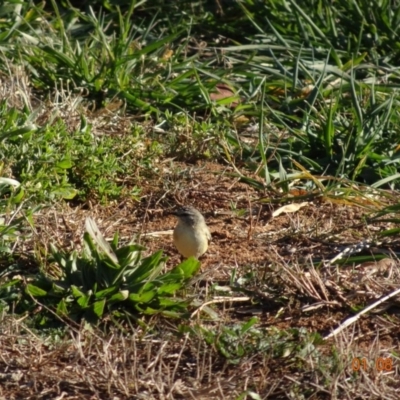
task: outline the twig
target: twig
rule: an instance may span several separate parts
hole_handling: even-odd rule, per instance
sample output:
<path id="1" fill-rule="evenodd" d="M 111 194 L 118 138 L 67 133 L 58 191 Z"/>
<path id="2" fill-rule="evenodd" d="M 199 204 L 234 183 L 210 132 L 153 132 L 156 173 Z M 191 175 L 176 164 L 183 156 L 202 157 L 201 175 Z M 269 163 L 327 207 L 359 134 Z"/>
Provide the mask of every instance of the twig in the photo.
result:
<path id="1" fill-rule="evenodd" d="M 335 336 L 347 327 L 352 324 L 356 322 L 361 316 L 369 311 L 374 308 L 375 308 L 384 302 L 400 293 L 400 288 L 386 296 L 380 299 L 363 310 L 354 316 L 348 319 L 342 324 L 332 332 L 323 339 L 326 340 L 330 338 Z"/>
<path id="2" fill-rule="evenodd" d="M 220 303 L 229 302 L 242 302 L 249 301 L 251 297 L 220 297 L 222 298 L 217 298 L 203 304 L 198 308 L 191 314 L 191 318 L 192 318 L 198 314 L 202 309 L 210 304 Z"/>

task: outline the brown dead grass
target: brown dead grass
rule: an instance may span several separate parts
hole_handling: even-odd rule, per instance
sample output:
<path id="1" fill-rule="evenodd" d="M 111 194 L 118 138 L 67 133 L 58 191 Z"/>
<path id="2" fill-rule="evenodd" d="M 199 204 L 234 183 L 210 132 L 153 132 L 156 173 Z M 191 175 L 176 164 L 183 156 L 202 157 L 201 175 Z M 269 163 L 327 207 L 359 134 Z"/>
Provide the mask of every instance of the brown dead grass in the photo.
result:
<path id="1" fill-rule="evenodd" d="M 45 248 L 52 242 L 63 248 L 80 247 L 85 217 L 93 216 L 105 236 L 111 238 L 117 229 L 126 241 L 137 235 L 150 253 L 161 248 L 170 256 L 166 268 L 176 265 L 180 259 L 172 245 L 170 233 L 176 223 L 168 211 L 177 203 L 193 204 L 204 212 L 213 234 L 213 242 L 202 262 L 203 275 L 192 290 L 202 302 L 210 301 L 216 293 L 212 287 L 213 282 L 228 289 L 232 270 L 239 278 L 251 273 L 255 276 L 247 282 L 245 292 L 230 292 L 232 297 L 250 296 L 254 301 L 236 302 L 227 300 L 212 306 L 221 320 L 207 323 L 207 314 L 200 311 L 189 324 L 218 327 L 222 323 L 227 326 L 246 321 L 256 314 L 266 334 L 303 328 L 308 333 L 317 332 L 324 336 L 352 315 L 351 308 L 363 306 L 398 287 L 400 280 L 396 258 L 386 264 L 373 263 L 357 266 L 339 266 L 314 267 L 312 259 L 329 260 L 341 251 L 342 245 L 354 243 L 371 236 L 371 227 L 360 223 L 366 210 L 321 200 L 312 202 L 295 213 L 271 217 L 272 206 L 259 205 L 257 193 L 230 176 L 228 168 L 208 163 L 186 166 L 191 171 L 187 180 L 170 182 L 168 176 L 156 186 L 150 183 L 140 203 L 126 202 L 105 207 L 70 206 L 65 204 L 58 209 L 44 210 L 36 216 L 36 242 Z M 394 302 L 386 315 L 371 313 L 324 345 L 317 346 L 318 356 L 305 353 L 298 368 L 298 355 L 276 357 L 270 352 L 249 355 L 236 365 L 230 364 L 216 349 L 197 337 L 176 334 L 176 321 L 150 321 L 154 334 L 148 334 L 137 327 L 124 333 L 93 334 L 82 330 L 71 329 L 71 337 L 50 345 L 41 337 L 34 336 L 13 318 L 4 318 L 0 343 L 2 350 L 3 398 L 124 399 L 144 398 L 165 399 L 233 399 L 250 389 L 270 399 L 300 398 L 300 393 L 313 393 L 316 399 L 378 399 L 383 391 L 386 399 L 395 399 L 400 386 L 396 377 L 398 365 L 397 356 L 400 342 L 398 304 Z M 354 373 L 351 363 L 355 357 L 362 359 L 366 369 Z M 391 360 L 392 367 L 380 372 L 374 364 L 379 360 Z M 242 217 L 230 208 L 232 204 L 247 211 Z M 341 369 L 332 365 L 332 345 L 336 350 L 337 363 Z M 185 166 L 181 164 L 177 168 L 183 171 Z"/>
<path id="2" fill-rule="evenodd" d="M 366 209 L 339 198 L 311 196 L 306 205 L 296 212 L 272 217 L 272 211 L 279 207 L 262 201 L 266 197 L 285 197 L 279 193 L 260 193 L 238 180 L 230 166 L 207 162 L 183 163 L 168 159 L 162 161 L 161 175 L 143 181 L 141 202 L 126 200 L 106 206 L 66 203 L 42 210 L 35 215 L 35 229 L 31 240 L 20 244 L 20 254 L 42 254 L 44 264 L 50 242 L 64 249 L 80 248 L 86 216 L 92 216 L 105 236 L 109 238 L 118 230 L 125 241 L 135 238 L 146 246 L 148 254 L 162 248 L 169 257 L 167 268 L 173 267 L 181 260 L 172 245 L 171 234 L 175 221 L 168 211 L 178 204 L 191 204 L 203 211 L 212 233 L 213 241 L 202 261 L 202 272 L 192 291 L 201 302 L 211 301 L 224 288 L 225 302 L 210 305 L 219 318 L 214 321 L 201 309 L 192 320 L 184 321 L 150 319 L 122 331 L 110 328 L 105 332 L 70 326 L 66 337 L 56 338 L 29 329 L 22 316 L 2 315 L 0 319 L 0 399 L 234 399 L 241 395 L 250 399 L 250 392 L 258 393 L 262 399 L 399 399 L 398 361 L 400 342 L 400 322 L 396 298 L 382 311 L 368 314 L 334 338 L 320 344 L 300 338 L 314 332 L 325 336 L 360 308 L 397 288 L 400 280 L 393 242 L 363 252 L 369 254 L 386 251 L 392 263 L 351 266 L 333 266 L 327 263 L 347 246 L 370 238 L 390 225 L 365 223 L 363 219 Z M 246 321 L 255 315 L 260 319 L 257 328 L 263 329 L 267 341 L 283 334 L 282 345 L 246 355 L 236 363 L 229 362 L 218 350 L 215 342 L 207 344 L 202 334 L 179 334 L 179 323 L 198 332 L 201 328 L 223 332 L 221 328 Z M 90 114 L 90 122 L 99 127 L 108 117 L 101 113 Z M 233 270 L 237 278 L 247 279 L 241 288 L 229 285 Z M 352 363 L 357 358 L 364 360 L 360 371 L 354 371 Z M 385 360 L 387 368 L 378 369 L 377 360 Z M 120 125 L 126 128 L 132 121 L 127 119 Z M 290 338 L 285 342 L 286 331 Z M 245 301 L 234 301 L 238 297 Z"/>

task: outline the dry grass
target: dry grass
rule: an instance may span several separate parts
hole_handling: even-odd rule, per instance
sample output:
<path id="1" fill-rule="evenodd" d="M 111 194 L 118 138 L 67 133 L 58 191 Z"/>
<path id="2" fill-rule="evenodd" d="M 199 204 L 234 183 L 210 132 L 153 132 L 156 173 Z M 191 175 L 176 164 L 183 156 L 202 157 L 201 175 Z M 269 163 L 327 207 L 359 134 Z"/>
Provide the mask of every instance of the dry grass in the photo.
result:
<path id="1" fill-rule="evenodd" d="M 239 167 L 200 161 L 185 164 L 163 159 L 158 178 L 144 180 L 140 203 L 128 198 L 118 203 L 103 205 L 89 202 L 84 204 L 64 203 L 44 207 L 34 215 L 33 236 L 17 245 L 16 253 L 33 256 L 47 268 L 46 255 L 51 242 L 65 249 L 80 248 L 85 217 L 92 216 L 106 237 L 111 237 L 117 229 L 127 241 L 136 236 L 148 247 L 148 253 L 161 248 L 169 255 L 168 269 L 179 261 L 168 235 L 154 235 L 172 229 L 174 222 L 167 212 L 175 203 L 192 203 L 204 211 L 213 235 L 213 243 L 203 262 L 203 273 L 187 292 L 203 304 L 223 294 L 225 301 L 207 305 L 212 312 L 201 309 L 190 319 L 179 321 L 158 318 L 142 319 L 119 330 L 108 320 L 103 330 L 69 324 L 64 329 L 43 331 L 30 328 L 29 317 L 4 313 L 0 321 L 0 399 L 225 399 L 248 398 L 277 399 L 398 399 L 400 390 L 398 364 L 400 341 L 400 323 L 396 299 L 362 318 L 325 343 L 320 339 L 362 308 L 400 286 L 397 255 L 391 251 L 396 242 L 392 241 L 363 251 L 368 254 L 389 254 L 390 260 L 341 266 L 329 262 L 347 247 L 366 239 L 374 239 L 375 233 L 391 226 L 387 223 L 368 224 L 363 219 L 365 209 L 349 201 L 334 201 L 327 196 L 309 200 L 307 205 L 296 212 L 272 218 L 271 213 L 277 206 L 263 204 L 262 195 L 233 176 Z M 225 328 L 241 326 L 256 314 L 258 320 L 253 329 L 232 341 L 230 358 L 221 351 L 221 341 L 230 338 Z M 61 92 L 64 106 L 57 102 L 47 107 L 48 117 L 56 110 L 66 110 L 71 120 L 71 133 L 76 129 L 77 121 L 73 106 L 81 101 Z M 133 119 L 118 116 L 119 135 L 124 135 Z M 95 115 L 81 108 L 95 126 L 100 126 L 105 117 L 101 112 Z M 240 344 L 245 346 L 244 354 L 235 353 Z M 17 79 L 21 86 L 19 90 L 26 90 L 23 79 Z M 250 298 L 247 302 L 234 300 L 242 296 Z M 233 286 L 230 280 L 234 272 L 236 277 Z M 357 360 L 361 360 L 360 369 L 356 372 Z M 35 274 L 35 269 L 28 269 L 27 274 Z"/>
<path id="2" fill-rule="evenodd" d="M 344 315 L 340 298 L 332 295 L 332 301 L 312 310 L 303 311 L 294 305 L 278 311 L 273 299 L 257 310 L 249 305 L 241 307 L 227 301 L 224 306 L 214 308 L 220 320 L 213 322 L 202 319 L 183 324 L 191 333 L 178 333 L 176 322 L 157 318 L 135 326 L 126 326 L 123 331 L 112 328 L 105 333 L 91 328 L 70 326 L 62 338 L 55 332 L 32 331 L 21 317 L 4 315 L 1 320 L 0 394 L 5 399 L 79 399 L 132 399 L 136 398 L 165 399 L 234 399 L 246 391 L 257 393 L 263 398 L 285 399 L 298 397 L 305 392 L 313 393 L 317 398 L 349 399 L 353 398 L 378 399 L 384 392 L 384 398 L 395 400 L 398 396 L 398 323 L 380 315 L 367 316 L 327 343 L 314 345 L 306 332 L 319 331 L 323 324 L 336 325 Z M 238 364 L 230 362 L 216 350 L 217 341 L 207 344 L 201 332 L 205 329 L 214 330 L 222 335 L 224 326 L 232 326 L 256 313 L 260 315 L 259 330 L 268 344 L 264 350 L 246 354 Z M 293 279 L 292 271 L 283 268 L 280 276 L 285 287 L 284 291 L 294 303 L 306 295 L 310 298 L 326 291 L 319 275 Z M 286 333 L 292 328 L 303 326 L 308 328 L 293 335 Z M 361 364 L 354 364 L 357 358 Z"/>

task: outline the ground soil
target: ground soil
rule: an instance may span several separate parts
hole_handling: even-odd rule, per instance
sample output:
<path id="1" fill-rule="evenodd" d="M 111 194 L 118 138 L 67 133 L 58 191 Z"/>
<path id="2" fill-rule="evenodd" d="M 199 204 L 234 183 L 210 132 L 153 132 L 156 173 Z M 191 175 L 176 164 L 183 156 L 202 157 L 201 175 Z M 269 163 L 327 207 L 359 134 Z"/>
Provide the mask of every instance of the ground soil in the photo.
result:
<path id="1" fill-rule="evenodd" d="M 369 302 L 390 291 L 386 268 L 380 281 L 367 284 L 372 295 L 368 297 L 364 282 L 369 273 L 367 265 L 361 264 L 360 272 L 354 273 L 356 265 L 332 267 L 327 263 L 345 248 L 373 237 L 377 232 L 392 227 L 389 222 L 367 223 L 365 217 L 370 214 L 368 207 L 374 202 L 371 198 L 347 198 L 315 192 L 306 193 L 293 187 L 288 195 L 278 190 L 261 192 L 242 182 L 232 167 L 206 162 L 191 164 L 174 163 L 172 173 L 168 168 L 164 176 L 142 183 L 141 201 L 131 200 L 106 205 L 80 204 L 65 204 L 52 210 L 43 210 L 36 216 L 36 235 L 44 245 L 56 241 L 59 246 L 69 248 L 81 246 L 85 217 L 93 217 L 106 238 L 111 238 L 117 230 L 124 242 L 136 237 L 146 248 L 145 255 L 162 249 L 168 257 L 165 268 L 170 269 L 182 260 L 173 245 L 171 234 L 176 222 L 171 210 L 180 205 L 192 205 L 203 212 L 212 234 L 212 241 L 208 251 L 201 259 L 202 267 L 196 290 L 205 299 L 212 285 L 229 287 L 234 272 L 236 279 L 251 276 L 246 289 L 250 295 L 250 301 L 215 303 L 215 310 L 232 323 L 248 320 L 253 316 L 259 317 L 259 327 L 284 330 L 302 329 L 325 336 L 352 315 L 351 307 Z M 82 398 L 98 399 L 146 398 L 122 393 L 123 384 L 118 384 L 106 374 L 102 376 L 107 361 L 85 349 L 79 357 L 78 340 L 69 348 L 58 349 L 52 362 L 49 353 L 39 349 L 45 345 L 27 345 L 33 357 L 43 357 L 45 364 L 27 360 L 23 354 L 13 356 L 12 351 L 15 342 L 9 338 L 3 341 L 4 350 L 0 366 L 5 372 L 0 377 L 3 387 L 0 399 L 69 399 Z M 252 376 L 251 381 L 266 398 L 287 398 L 284 390 L 265 386 L 266 375 L 271 382 L 292 379 L 306 379 L 293 370 L 293 365 L 271 359 L 268 365 L 264 365 L 261 356 L 238 366 L 227 365 L 223 358 L 209 355 L 213 361 L 203 379 L 211 384 L 193 388 L 190 395 L 180 395 L 176 384 L 188 385 L 186 374 L 198 374 L 199 368 L 190 371 L 189 365 L 199 354 L 189 345 L 181 355 L 177 373 L 180 378 L 168 383 L 175 388 L 169 395 L 165 387 L 146 392 L 149 398 L 233 398 L 245 389 L 245 383 L 236 391 L 228 386 L 235 380 L 242 382 L 244 371 Z M 394 349 L 400 349 L 399 317 L 398 309 L 394 303 L 390 320 L 378 314 L 366 316 L 357 323 L 357 348 L 367 353 L 375 346 Z M 136 359 L 142 359 L 147 371 L 160 350 L 146 347 L 146 352 L 153 354 L 153 358 L 145 360 L 144 350 L 136 349 L 135 336 L 127 348 L 120 349 L 120 342 L 114 343 L 112 353 L 124 359 L 121 354 L 135 353 Z M 303 204 L 298 210 L 273 216 L 273 212 L 288 203 Z M 219 377 L 221 389 L 211 386 L 212 374 Z M 26 361 L 10 363 L 3 357 L 22 357 Z M 170 341 L 169 354 L 178 354 L 180 349 Z M 375 245 L 360 252 L 371 256 L 377 250 Z M 88 361 L 90 357 L 98 361 L 100 373 L 96 375 L 96 367 Z M 104 343 L 94 341 L 93 348 L 96 354 Z M 395 242 L 382 247 L 388 254 Z M 126 388 L 125 393 L 137 393 L 138 389 Z M 320 284 L 314 271 L 326 280 Z M 174 323 L 166 321 L 165 326 L 173 330 Z M 332 344 L 326 343 L 326 354 L 330 353 Z M 319 399 L 330 398 L 321 391 Z M 103 350 L 107 357 L 113 357 L 109 350 Z M 138 378 L 139 373 L 136 369 L 132 376 Z M 135 382 L 150 390 L 147 384 Z M 244 291 L 238 291 L 237 296 L 244 296 Z M 78 357 L 77 365 L 70 358 Z"/>

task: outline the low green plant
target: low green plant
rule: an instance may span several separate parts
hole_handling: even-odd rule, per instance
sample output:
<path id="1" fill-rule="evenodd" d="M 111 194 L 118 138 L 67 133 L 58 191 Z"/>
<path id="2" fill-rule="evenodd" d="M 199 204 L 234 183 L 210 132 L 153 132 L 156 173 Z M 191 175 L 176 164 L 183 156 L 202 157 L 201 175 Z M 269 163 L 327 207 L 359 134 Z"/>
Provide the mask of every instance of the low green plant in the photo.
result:
<path id="1" fill-rule="evenodd" d="M 28 209 L 24 203 L 25 197 L 25 193 L 24 189 L 19 182 L 14 179 L 4 177 L 0 177 L 0 253 L 12 254 L 12 248 L 16 242 L 24 236 L 23 231 L 27 222 L 32 223 L 31 217 L 33 210 Z"/>
<path id="2" fill-rule="evenodd" d="M 7 172 L 7 176 L 11 176 L 19 181 L 24 190 L 24 196 L 41 203 L 62 199 L 84 201 L 88 199 L 93 201 L 98 200 L 105 203 L 124 196 L 137 197 L 139 190 L 134 179 L 127 182 L 127 177 L 133 176 L 140 168 L 153 169 L 148 161 L 155 152 L 151 149 L 145 153 L 140 152 L 141 157 L 139 162 L 135 162 L 138 158 L 137 153 L 143 134 L 141 128 L 133 129 L 132 135 L 124 135 L 120 141 L 106 135 L 95 138 L 85 118 L 82 116 L 80 126 L 72 131 L 68 129 L 68 124 L 57 116 L 57 109 L 52 115 L 53 120 L 46 125 L 39 128 L 32 123 L 29 118 L 35 119 L 33 112 L 28 119 L 28 114 L 8 106 L 4 102 L 0 102 L 0 128 L 3 132 L 0 136 L 0 157 L 4 162 L 4 168 Z M 0 196 L 2 188 L 0 181 Z"/>
<path id="3" fill-rule="evenodd" d="M 68 317 L 76 320 L 82 317 L 91 322 L 98 322 L 109 313 L 120 315 L 129 310 L 135 312 L 149 315 L 159 313 L 168 316 L 181 316 L 186 310 L 191 300 L 174 296 L 197 271 L 200 265 L 199 261 L 190 258 L 168 272 L 163 273 L 166 259 L 160 250 L 148 257 L 142 258 L 141 254 L 143 247 L 136 244 L 129 244 L 118 248 L 118 234 L 115 235 L 110 245 L 106 242 L 92 219 L 88 218 L 86 222 L 86 231 L 83 242 L 83 250 L 79 255 L 76 251 L 65 253 L 52 246 L 52 255 L 59 269 L 59 277 L 56 279 L 43 272 L 33 283 L 28 283 L 26 287 L 26 293 L 54 309 L 58 315 Z"/>
<path id="4" fill-rule="evenodd" d="M 229 363 L 236 364 L 242 361 L 246 358 L 253 357 L 258 354 L 262 354 L 267 357 L 274 358 L 279 358 L 296 357 L 300 360 L 312 354 L 317 358 L 319 353 L 317 347 L 321 342 L 320 336 L 316 333 L 310 333 L 301 328 L 299 329 L 279 330 L 274 328 L 268 330 L 258 327 L 259 319 L 254 317 L 247 321 L 241 322 L 231 325 L 225 325 L 218 328 L 210 328 L 203 326 L 197 328 L 193 328 L 193 333 L 201 335 L 208 344 L 214 346 L 217 351 L 226 358 Z"/>

